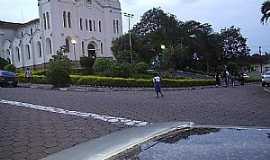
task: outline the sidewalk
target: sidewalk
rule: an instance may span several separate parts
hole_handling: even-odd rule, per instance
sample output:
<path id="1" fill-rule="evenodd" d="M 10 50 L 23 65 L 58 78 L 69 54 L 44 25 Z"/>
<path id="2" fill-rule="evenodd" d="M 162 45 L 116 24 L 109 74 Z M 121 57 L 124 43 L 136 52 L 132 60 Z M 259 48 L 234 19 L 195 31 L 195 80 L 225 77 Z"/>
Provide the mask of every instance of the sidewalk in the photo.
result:
<path id="1" fill-rule="evenodd" d="M 44 84 L 28 84 L 22 83 L 18 85 L 21 88 L 29 88 L 36 89 L 53 90 L 67 91 L 84 92 L 107 92 L 112 91 L 116 92 L 121 91 L 152 91 L 155 89 L 153 88 L 137 88 L 119 87 L 100 87 L 84 85 L 85 86 L 72 86 L 64 88 L 53 88 L 53 86 L 52 85 Z M 213 86 L 196 86 L 192 87 L 174 88 L 162 88 L 163 91 L 175 91 L 192 90 L 198 90 L 216 88 L 225 88 L 225 86 L 222 86 L 218 87 L 211 85 Z M 236 85 L 235 87 L 239 86 L 240 85 Z M 249 85 L 251 84 L 247 84 L 245 85 Z M 250 83 L 253 84 L 255 83 Z"/>

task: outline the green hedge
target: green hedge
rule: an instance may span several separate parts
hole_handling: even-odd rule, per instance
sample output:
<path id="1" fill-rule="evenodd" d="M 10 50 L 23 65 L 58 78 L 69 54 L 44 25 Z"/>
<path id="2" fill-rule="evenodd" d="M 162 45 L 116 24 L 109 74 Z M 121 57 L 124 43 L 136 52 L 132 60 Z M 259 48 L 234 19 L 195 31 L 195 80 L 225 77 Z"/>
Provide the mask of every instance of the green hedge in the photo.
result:
<path id="1" fill-rule="evenodd" d="M 107 77 L 87 76 L 81 76 L 73 75 L 72 74 L 71 79 L 73 85 L 84 85 L 97 86 L 118 87 L 153 87 L 153 84 L 151 79 L 135 79 L 117 78 Z M 212 80 L 181 80 L 163 79 L 162 82 L 162 86 L 165 87 L 184 87 L 199 86 L 203 86 L 214 85 L 216 81 Z M 47 79 L 45 76 L 38 76 L 34 75 L 32 81 L 32 83 L 37 84 L 48 84 Z M 19 82 L 23 83 L 27 82 L 23 75 L 19 75 L 18 78 L 19 78 Z"/>
<path id="2" fill-rule="evenodd" d="M 72 81 L 74 85 L 82 85 L 101 86 L 120 87 L 153 87 L 152 79 L 134 79 L 118 78 L 106 77 L 86 76 L 71 76 Z M 212 80 L 177 80 L 167 79 L 163 79 L 162 82 L 162 86 L 165 87 L 182 87 L 199 86 L 203 86 L 214 85 L 216 81 Z"/>
<path id="3" fill-rule="evenodd" d="M 48 77 L 44 76 L 33 75 L 33 77 L 31 83 L 38 84 L 48 84 L 47 78 Z M 27 83 L 27 81 L 24 75 L 18 75 L 18 79 L 19 83 Z"/>

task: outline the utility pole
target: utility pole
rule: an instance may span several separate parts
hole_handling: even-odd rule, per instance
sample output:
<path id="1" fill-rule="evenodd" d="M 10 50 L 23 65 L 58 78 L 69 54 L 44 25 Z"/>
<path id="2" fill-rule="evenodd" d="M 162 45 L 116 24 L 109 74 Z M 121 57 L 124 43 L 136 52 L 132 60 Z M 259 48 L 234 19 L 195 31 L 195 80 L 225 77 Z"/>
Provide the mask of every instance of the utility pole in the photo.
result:
<path id="1" fill-rule="evenodd" d="M 263 69 L 262 60 L 262 52 L 261 48 L 263 47 L 259 46 L 259 50 L 260 58 L 261 59 L 260 62 L 261 74 L 263 73 Z"/>
<path id="2" fill-rule="evenodd" d="M 135 17 L 134 16 L 133 14 L 127 13 L 123 13 L 124 16 L 128 18 L 129 30 L 129 40 L 130 52 L 131 64 L 133 64 L 133 54 L 132 51 L 133 53 L 132 40 L 131 25 L 131 18 Z"/>

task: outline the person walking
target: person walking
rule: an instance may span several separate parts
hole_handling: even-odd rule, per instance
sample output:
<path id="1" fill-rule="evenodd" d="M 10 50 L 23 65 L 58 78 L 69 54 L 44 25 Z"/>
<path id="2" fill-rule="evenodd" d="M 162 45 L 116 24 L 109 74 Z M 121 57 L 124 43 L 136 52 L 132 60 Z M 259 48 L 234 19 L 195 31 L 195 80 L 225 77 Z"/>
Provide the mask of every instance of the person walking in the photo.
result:
<path id="1" fill-rule="evenodd" d="M 227 88 L 229 85 L 229 80 L 230 74 L 228 70 L 225 70 L 223 75 L 226 86 Z"/>
<path id="2" fill-rule="evenodd" d="M 26 78 L 28 83 L 31 83 L 32 77 L 32 72 L 30 68 L 31 67 L 27 67 L 25 73 L 25 78 Z"/>
<path id="3" fill-rule="evenodd" d="M 221 85 L 220 78 L 220 73 L 217 72 L 215 76 L 216 82 L 216 87 L 220 86 Z"/>
<path id="4" fill-rule="evenodd" d="M 160 97 L 164 97 L 164 96 L 161 90 L 161 86 L 160 82 L 161 84 L 161 79 L 159 75 L 157 73 L 156 75 L 153 79 L 154 86 L 157 98 L 159 98 L 159 94 L 162 96 Z"/>

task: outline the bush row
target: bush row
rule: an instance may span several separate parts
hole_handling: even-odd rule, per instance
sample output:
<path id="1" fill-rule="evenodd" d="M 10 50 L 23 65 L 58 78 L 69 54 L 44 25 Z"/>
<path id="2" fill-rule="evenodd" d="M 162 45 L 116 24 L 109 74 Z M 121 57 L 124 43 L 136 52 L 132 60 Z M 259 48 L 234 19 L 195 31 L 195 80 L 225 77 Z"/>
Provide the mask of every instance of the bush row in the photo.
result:
<path id="1" fill-rule="evenodd" d="M 85 85 L 96 86 L 117 87 L 153 87 L 153 84 L 151 79 L 135 79 L 117 78 L 107 77 L 87 76 L 79 76 L 73 75 L 72 74 L 71 79 L 73 85 Z M 203 86 L 214 85 L 216 81 L 212 80 L 181 80 L 163 79 L 162 82 L 162 86 L 165 87 L 184 87 L 199 86 Z M 39 84 L 48 84 L 47 79 L 45 76 L 40 76 L 34 75 L 32 81 L 32 83 Z M 19 82 L 27 82 L 23 75 L 19 75 Z"/>
<path id="2" fill-rule="evenodd" d="M 48 84 L 48 82 L 47 77 L 42 75 L 43 76 L 33 75 L 31 82 L 35 84 Z M 18 74 L 18 81 L 21 83 L 27 83 L 27 80 L 24 75 L 20 74 L 19 76 Z"/>

